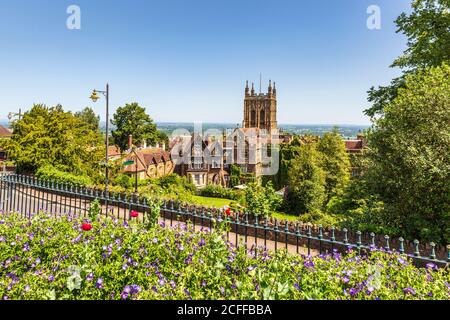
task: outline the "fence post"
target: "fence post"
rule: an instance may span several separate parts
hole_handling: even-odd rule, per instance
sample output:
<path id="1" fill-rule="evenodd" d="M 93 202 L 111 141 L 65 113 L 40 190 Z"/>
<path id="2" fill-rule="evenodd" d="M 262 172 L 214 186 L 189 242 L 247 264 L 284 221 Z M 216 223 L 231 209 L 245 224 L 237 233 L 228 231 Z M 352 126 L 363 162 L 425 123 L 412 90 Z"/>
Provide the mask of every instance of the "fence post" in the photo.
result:
<path id="1" fill-rule="evenodd" d="M 308 255 L 308 256 L 310 255 L 311 245 L 311 240 L 312 234 L 311 229 L 311 225 L 308 225 L 307 238 Z"/>
<path id="2" fill-rule="evenodd" d="M 264 230 L 264 248 L 266 251 L 267 247 L 267 239 L 268 223 L 268 217 L 265 217 Z"/>
<path id="3" fill-rule="evenodd" d="M 431 249 L 430 258 L 433 260 L 437 259 L 436 258 L 435 248 L 435 244 L 436 243 L 432 242 L 430 244 Z"/>
<path id="4" fill-rule="evenodd" d="M 319 244 L 319 254 L 322 254 L 322 245 L 323 231 L 323 227 L 320 223 L 319 228 L 319 232 L 318 236 Z"/>
<path id="5" fill-rule="evenodd" d="M 275 251 L 277 250 L 278 230 L 278 221 L 279 220 L 275 219 L 275 225 L 274 229 L 275 237 Z"/>
<path id="6" fill-rule="evenodd" d="M 346 244 L 347 246 L 348 242 L 348 231 L 345 227 L 343 230 L 344 234 L 344 238 L 343 240 L 344 244 Z"/>
<path id="7" fill-rule="evenodd" d="M 385 235 L 385 242 L 386 240 L 385 248 L 386 252 L 390 251 L 390 249 L 389 236 L 387 235 Z"/>
<path id="8" fill-rule="evenodd" d="M 334 243 L 336 239 L 335 236 L 335 228 L 333 225 L 331 228 L 331 238 L 330 236 L 331 244 L 331 250 L 333 254 L 334 248 Z"/>
<path id="9" fill-rule="evenodd" d="M 357 244 L 358 254 L 362 253 L 361 252 L 362 239 L 361 238 L 362 234 L 361 231 L 358 230 L 356 233 L 357 235 Z"/>
<path id="10" fill-rule="evenodd" d="M 399 250 L 400 254 L 404 254 L 404 240 L 401 236 L 399 239 Z"/>
<path id="11" fill-rule="evenodd" d="M 301 234 L 300 233 L 299 223 L 297 221 L 296 224 L 296 252 L 298 255 L 299 251 L 299 238 Z"/>
<path id="12" fill-rule="evenodd" d="M 285 220 L 285 247 L 287 253 L 288 251 L 288 239 L 289 227 L 288 222 L 289 221 Z"/>
<path id="13" fill-rule="evenodd" d="M 255 244 L 254 242 L 255 248 L 255 257 L 257 256 L 258 236 L 258 230 L 259 232 L 258 226 L 259 222 L 258 221 L 258 215 L 255 216 L 254 228 L 254 232 Z"/>
<path id="14" fill-rule="evenodd" d="M 414 256 L 416 257 L 420 257 L 419 245 L 419 241 L 416 239 L 413 241 L 414 245 Z"/>

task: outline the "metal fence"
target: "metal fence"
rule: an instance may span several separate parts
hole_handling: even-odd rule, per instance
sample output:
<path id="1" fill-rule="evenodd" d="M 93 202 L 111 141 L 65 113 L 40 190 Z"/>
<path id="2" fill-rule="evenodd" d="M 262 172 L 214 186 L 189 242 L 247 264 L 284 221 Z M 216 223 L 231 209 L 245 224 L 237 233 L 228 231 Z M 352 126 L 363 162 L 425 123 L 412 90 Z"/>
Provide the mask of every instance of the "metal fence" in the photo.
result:
<path id="1" fill-rule="evenodd" d="M 387 236 L 378 236 L 372 233 L 352 232 L 346 229 L 328 228 L 295 222 L 281 221 L 276 219 L 261 217 L 246 213 L 233 213 L 228 215 L 221 210 L 194 206 L 171 200 L 161 200 L 161 222 L 172 225 L 178 221 L 185 222 L 189 221 L 197 228 L 206 228 L 210 230 L 225 222 L 228 226 L 224 232 L 228 241 L 238 245 L 244 245 L 250 250 L 257 250 L 262 247 L 271 250 L 286 250 L 290 253 L 316 255 L 335 251 L 344 252 L 350 247 L 362 254 L 369 252 L 374 249 L 390 252 L 398 252 L 412 257 L 415 264 L 421 266 L 430 262 L 442 266 L 447 266 L 450 262 L 450 246 L 438 246 L 433 243 L 420 244 L 418 240 L 408 241 L 402 238 L 391 239 Z M 102 190 L 84 187 L 46 180 L 40 180 L 32 176 L 28 176 L 12 174 L 0 174 L 0 210 L 9 212 L 13 211 L 23 215 L 28 215 L 39 211 L 43 211 L 51 213 L 87 215 L 92 201 L 98 199 L 100 203 L 101 214 L 110 216 L 118 219 L 129 220 L 131 211 L 138 211 L 141 222 L 152 208 L 147 198 L 134 194 L 115 193 Z"/>

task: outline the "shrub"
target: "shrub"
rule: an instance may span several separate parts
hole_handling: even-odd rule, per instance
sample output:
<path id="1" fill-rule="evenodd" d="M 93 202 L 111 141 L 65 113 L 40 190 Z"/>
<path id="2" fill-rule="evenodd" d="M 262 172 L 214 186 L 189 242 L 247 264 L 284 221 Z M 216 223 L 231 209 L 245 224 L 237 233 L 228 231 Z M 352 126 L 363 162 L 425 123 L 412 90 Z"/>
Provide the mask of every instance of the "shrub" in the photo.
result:
<path id="1" fill-rule="evenodd" d="M 221 198 L 233 200 L 238 200 L 241 196 L 242 198 L 242 192 L 233 190 L 231 189 L 227 189 L 219 185 L 213 185 L 211 184 L 200 190 L 200 194 L 201 196 L 210 197 Z"/>
<path id="2" fill-rule="evenodd" d="M 56 182 L 65 183 L 72 185 L 87 186 L 92 185 L 92 181 L 89 177 L 81 175 L 77 175 L 59 170 L 51 165 L 48 165 L 41 167 L 37 170 L 36 175 L 37 178 L 47 180 L 52 180 Z"/>
<path id="3" fill-rule="evenodd" d="M 133 179 L 129 176 L 125 174 L 119 174 L 114 178 L 113 183 L 114 185 L 119 186 L 126 189 L 132 188 L 134 184 L 132 183 L 134 183 Z"/>
<path id="4" fill-rule="evenodd" d="M 256 183 L 252 183 L 248 184 L 245 190 L 245 206 L 248 213 L 258 216 L 270 216 L 275 211 L 279 208 L 282 202 L 282 198 L 276 194 L 271 182 L 270 182 L 264 187 Z"/>

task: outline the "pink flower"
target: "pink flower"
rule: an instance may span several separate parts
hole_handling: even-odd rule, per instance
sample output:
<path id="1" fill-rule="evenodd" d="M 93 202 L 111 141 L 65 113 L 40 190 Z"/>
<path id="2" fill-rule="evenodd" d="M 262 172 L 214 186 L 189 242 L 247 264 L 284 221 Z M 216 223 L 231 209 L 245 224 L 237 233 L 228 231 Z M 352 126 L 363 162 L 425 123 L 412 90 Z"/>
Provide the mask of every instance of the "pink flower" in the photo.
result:
<path id="1" fill-rule="evenodd" d="M 138 217 L 138 212 L 133 210 L 134 211 L 131 211 L 130 215 L 133 219 L 134 218 Z"/>

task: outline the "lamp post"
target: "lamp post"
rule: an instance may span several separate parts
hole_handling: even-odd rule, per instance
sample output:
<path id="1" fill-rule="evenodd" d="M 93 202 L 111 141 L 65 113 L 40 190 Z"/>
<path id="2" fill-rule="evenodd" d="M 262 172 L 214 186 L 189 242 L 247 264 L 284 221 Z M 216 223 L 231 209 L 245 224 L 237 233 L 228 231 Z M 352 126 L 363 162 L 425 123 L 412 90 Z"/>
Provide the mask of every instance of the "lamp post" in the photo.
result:
<path id="1" fill-rule="evenodd" d="M 19 111 L 18 113 L 10 112 L 8 114 L 8 118 L 10 121 L 16 116 L 18 116 L 19 121 L 20 121 L 23 114 L 22 113 L 20 108 L 19 107 Z"/>
<path id="2" fill-rule="evenodd" d="M 108 156 L 109 142 L 109 85 L 107 82 L 106 86 L 106 90 L 105 91 L 97 90 L 94 89 L 90 98 L 94 103 L 99 99 L 99 97 L 96 93 L 100 93 L 104 95 L 106 99 L 106 147 L 105 178 L 105 190 L 106 196 L 108 192 L 109 174 L 108 162 L 109 154 Z"/>

